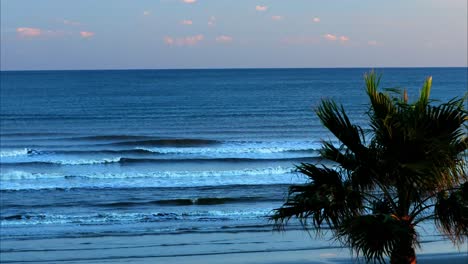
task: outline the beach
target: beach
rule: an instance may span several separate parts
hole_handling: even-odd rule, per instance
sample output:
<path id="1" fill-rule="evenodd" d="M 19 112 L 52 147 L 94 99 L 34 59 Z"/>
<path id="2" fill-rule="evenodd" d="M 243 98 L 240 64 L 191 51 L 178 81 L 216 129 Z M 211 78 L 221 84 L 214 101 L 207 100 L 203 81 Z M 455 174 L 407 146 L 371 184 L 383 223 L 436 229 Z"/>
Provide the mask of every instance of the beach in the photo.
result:
<path id="1" fill-rule="evenodd" d="M 342 248 L 339 244 L 328 241 L 314 241 L 305 231 L 288 231 L 280 233 L 276 232 L 206 233 L 192 233 L 172 235 L 119 236 L 63 238 L 13 241 L 2 241 L 2 263 L 224 263 L 228 264 L 241 263 L 263 264 L 272 263 L 324 263 L 357 263 L 355 256 L 351 256 L 348 248 Z M 465 263 L 468 259 L 468 248 L 466 244 L 458 249 L 446 241 L 423 242 L 417 254 L 419 263 Z"/>

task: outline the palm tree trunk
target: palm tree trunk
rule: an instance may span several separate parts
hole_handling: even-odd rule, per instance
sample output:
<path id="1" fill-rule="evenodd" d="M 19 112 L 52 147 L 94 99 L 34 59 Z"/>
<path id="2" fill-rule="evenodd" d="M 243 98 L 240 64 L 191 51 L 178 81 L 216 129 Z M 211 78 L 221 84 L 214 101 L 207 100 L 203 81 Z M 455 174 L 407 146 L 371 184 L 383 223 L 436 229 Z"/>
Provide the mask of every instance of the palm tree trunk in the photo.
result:
<path id="1" fill-rule="evenodd" d="M 390 263 L 393 264 L 416 264 L 416 258 L 414 246 L 413 241 L 414 243 L 414 236 L 411 234 L 404 235 L 406 236 L 400 238 L 400 242 L 393 250 L 390 257 Z"/>

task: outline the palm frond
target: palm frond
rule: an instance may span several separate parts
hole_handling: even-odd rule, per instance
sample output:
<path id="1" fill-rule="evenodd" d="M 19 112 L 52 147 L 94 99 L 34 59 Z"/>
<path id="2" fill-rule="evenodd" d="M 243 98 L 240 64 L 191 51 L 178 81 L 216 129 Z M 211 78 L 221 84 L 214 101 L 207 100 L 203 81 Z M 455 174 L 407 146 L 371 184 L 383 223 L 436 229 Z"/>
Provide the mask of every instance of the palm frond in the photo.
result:
<path id="1" fill-rule="evenodd" d="M 327 127 L 348 149 L 357 154 L 365 153 L 365 146 L 363 145 L 364 135 L 362 128 L 358 126 L 352 124 L 342 106 L 338 107 L 338 106 L 335 102 L 328 100 L 323 100 L 321 104 L 316 111 L 317 115 L 320 119 L 325 127 Z"/>
<path id="2" fill-rule="evenodd" d="M 311 183 L 303 185 L 290 185 L 288 198 L 281 208 L 275 209 L 272 219 L 280 227 L 287 222 L 290 218 L 295 217 L 305 225 L 310 223 L 319 231 L 323 223 L 327 224 L 331 227 L 338 226 L 345 215 L 352 215 L 359 214 L 362 209 L 362 198 L 359 193 L 354 191 L 348 187 L 342 179 L 337 171 L 326 168 L 320 168 L 311 164 L 303 164 L 298 167 L 298 171 L 311 178 Z"/>
<path id="3" fill-rule="evenodd" d="M 338 239 L 355 250 L 358 255 L 363 255 L 367 262 L 375 262 L 384 263 L 384 256 L 390 256 L 395 248 L 401 243 L 405 243 L 405 241 L 413 241 L 417 243 L 415 230 L 405 222 L 398 219 L 389 214 L 373 214 L 371 215 L 362 215 L 351 218 L 344 222 L 339 228 L 337 233 Z"/>
<path id="4" fill-rule="evenodd" d="M 455 243 L 463 244 L 468 237 L 468 181 L 452 192 L 450 193 L 444 191 L 439 194 L 435 206 L 435 212 L 434 210 L 436 224 L 443 233 Z"/>

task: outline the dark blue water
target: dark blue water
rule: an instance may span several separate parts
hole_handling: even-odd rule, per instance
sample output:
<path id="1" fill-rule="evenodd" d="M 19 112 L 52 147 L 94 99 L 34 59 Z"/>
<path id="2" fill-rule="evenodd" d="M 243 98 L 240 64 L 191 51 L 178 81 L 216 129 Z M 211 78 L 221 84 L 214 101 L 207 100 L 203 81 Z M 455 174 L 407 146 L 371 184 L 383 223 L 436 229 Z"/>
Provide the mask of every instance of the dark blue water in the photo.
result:
<path id="1" fill-rule="evenodd" d="M 255 230 L 272 228 L 265 217 L 272 209 L 281 206 L 288 184 L 302 182 L 304 178 L 292 172 L 294 165 L 304 161 L 316 161 L 320 140 L 331 137 L 318 121 L 313 111 L 322 98 L 332 98 L 343 104 L 354 122 L 366 126 L 367 99 L 364 90 L 363 74 L 369 69 L 251 69 L 247 70 L 169 70 L 1 72 L 1 173 L 0 177 L 2 238 L 72 236 L 90 235 L 95 236 L 128 232 L 140 233 L 215 232 L 222 230 Z M 382 87 L 399 87 L 408 89 L 410 96 L 416 97 L 425 77 L 433 75 L 432 99 L 445 100 L 464 95 L 467 88 L 467 68 L 394 68 L 377 70 L 383 74 Z"/>

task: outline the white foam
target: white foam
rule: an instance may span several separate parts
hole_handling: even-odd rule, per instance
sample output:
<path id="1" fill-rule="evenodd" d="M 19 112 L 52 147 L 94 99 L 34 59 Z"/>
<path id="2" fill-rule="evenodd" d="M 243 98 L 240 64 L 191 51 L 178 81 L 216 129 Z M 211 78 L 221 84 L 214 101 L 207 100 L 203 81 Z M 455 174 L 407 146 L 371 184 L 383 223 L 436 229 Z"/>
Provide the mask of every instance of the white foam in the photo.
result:
<path id="1" fill-rule="evenodd" d="M 130 172 L 126 173 L 95 173 L 93 172 L 82 175 L 73 176 L 71 175 L 39 173 L 33 173 L 22 171 L 11 171 L 0 174 L 0 179 L 3 181 L 25 179 L 31 180 L 32 179 L 48 179 L 67 178 L 69 179 L 74 177 L 78 178 L 101 179 L 121 179 L 144 178 L 172 178 L 195 177 L 220 177 L 243 176 L 270 175 L 279 175 L 291 173 L 294 168 L 278 166 L 279 167 L 272 167 L 251 169 L 231 170 L 209 171 L 157 171 L 149 173 L 134 173 Z"/>
<path id="2" fill-rule="evenodd" d="M 247 219 L 262 218 L 268 215 L 271 211 L 271 209 L 258 210 L 254 209 L 238 210 L 235 209 L 231 210 L 220 210 L 198 211 L 193 211 L 181 213 L 164 212 L 132 213 L 102 213 L 75 215 L 48 214 L 28 215 L 26 219 L 3 220 L 0 222 L 1 226 L 35 225 L 63 224 L 67 224 L 71 223 L 76 224 L 98 224 L 115 223 L 142 222 L 166 220 L 194 220 L 199 221 L 205 218 L 230 218 L 234 220 L 243 219 Z"/>
<path id="3" fill-rule="evenodd" d="M 306 177 L 296 173 L 292 173 L 293 168 L 279 167 L 272 167 L 268 168 L 216 171 L 159 171 L 148 173 L 90 173 L 80 176 L 68 176 L 57 174 L 52 174 L 21 172 L 10 172 L 2 173 L 0 177 L 0 190 L 30 190 L 51 189 L 58 188 L 62 189 L 79 188 L 135 188 L 158 187 L 189 187 L 212 186 L 241 185 L 258 185 L 281 184 L 303 183 L 307 181 Z"/>
<path id="4" fill-rule="evenodd" d="M 167 154 L 187 154 L 215 156 L 216 157 L 220 155 L 239 154 L 271 154 L 295 151 L 310 151 L 318 149 L 321 147 L 321 143 L 313 142 L 233 142 L 222 145 L 221 147 L 183 147 L 179 148 L 171 147 L 139 147 L 135 148 L 156 153 Z"/>
<path id="5" fill-rule="evenodd" d="M 3 150 L 0 151 L 0 156 L 1 158 L 8 157 L 12 157 L 25 156 L 29 154 L 30 150 L 26 148 L 22 149 L 19 149 Z"/>
<path id="6" fill-rule="evenodd" d="M 46 161 L 46 162 L 55 164 L 66 165 L 91 165 L 102 164 L 117 163 L 120 161 L 121 157 L 116 157 L 114 158 L 92 159 L 90 160 L 85 159 L 69 160 L 64 160 Z"/>

